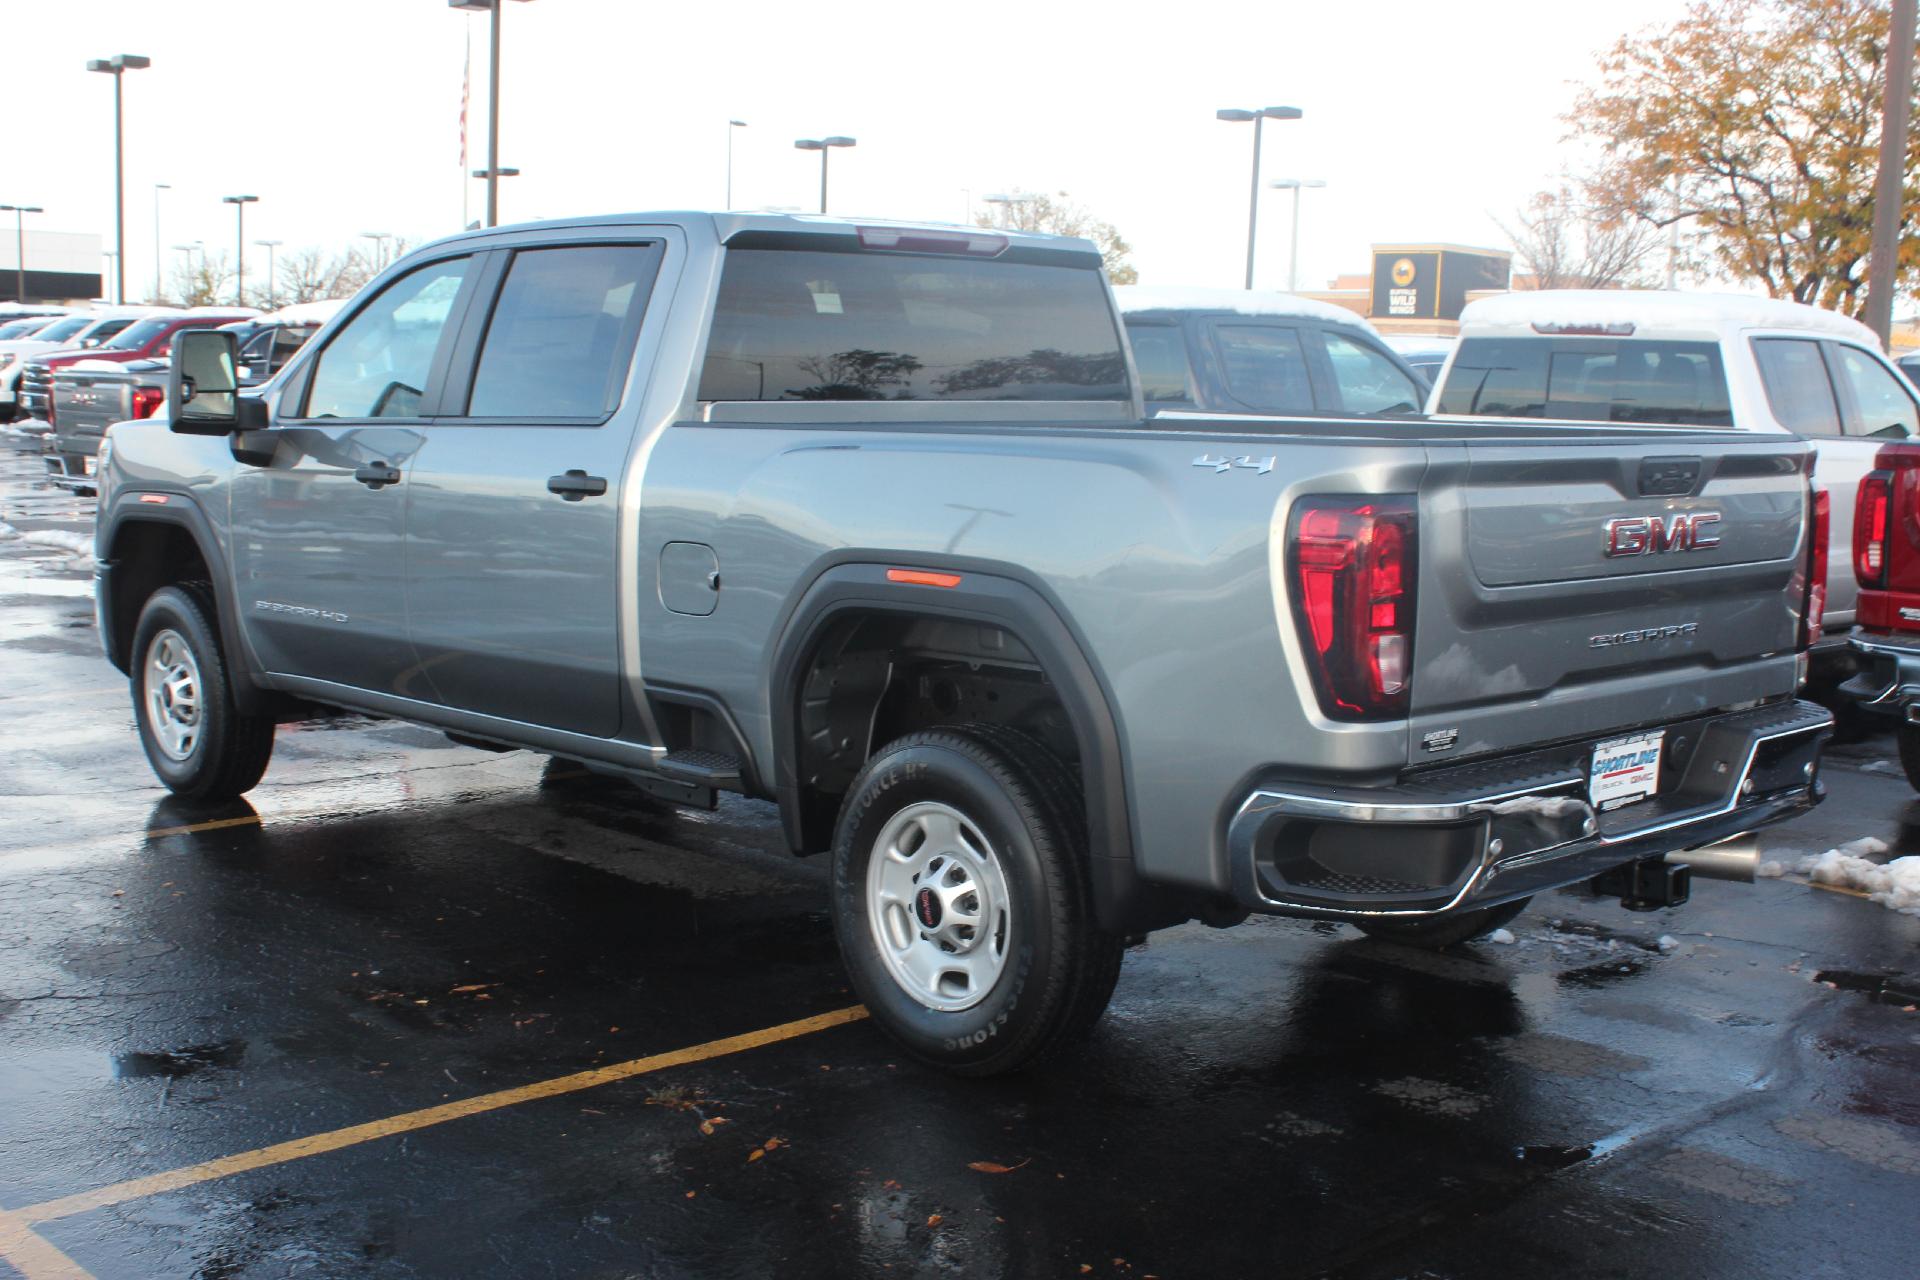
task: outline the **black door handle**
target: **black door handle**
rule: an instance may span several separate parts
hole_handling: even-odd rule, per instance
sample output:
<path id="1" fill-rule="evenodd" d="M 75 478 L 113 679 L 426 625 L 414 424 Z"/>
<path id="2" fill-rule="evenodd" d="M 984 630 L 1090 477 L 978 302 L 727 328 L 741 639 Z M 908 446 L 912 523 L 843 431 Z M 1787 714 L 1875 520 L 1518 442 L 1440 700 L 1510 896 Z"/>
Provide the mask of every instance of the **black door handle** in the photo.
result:
<path id="1" fill-rule="evenodd" d="M 354 478 L 372 489 L 378 490 L 384 486 L 399 483 L 402 477 L 400 469 L 380 461 L 360 466 L 354 471 Z"/>
<path id="2" fill-rule="evenodd" d="M 606 478 L 588 475 L 584 470 L 572 469 L 563 474 L 550 477 L 547 482 L 548 490 L 563 497 L 565 501 L 576 502 L 590 496 L 598 496 L 606 493 L 608 486 Z"/>

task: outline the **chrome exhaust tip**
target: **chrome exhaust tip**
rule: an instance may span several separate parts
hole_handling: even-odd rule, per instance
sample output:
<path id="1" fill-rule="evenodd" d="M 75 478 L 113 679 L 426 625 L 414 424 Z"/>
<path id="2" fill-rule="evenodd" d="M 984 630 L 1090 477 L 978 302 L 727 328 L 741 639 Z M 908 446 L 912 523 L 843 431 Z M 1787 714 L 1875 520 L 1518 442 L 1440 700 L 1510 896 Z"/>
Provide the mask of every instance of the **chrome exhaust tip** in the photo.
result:
<path id="1" fill-rule="evenodd" d="M 1664 856 L 1664 861 L 1670 864 L 1687 865 L 1696 877 L 1752 883 L 1756 877 L 1756 869 L 1760 861 L 1760 852 L 1757 838 L 1749 833 L 1693 849 L 1672 852 Z"/>

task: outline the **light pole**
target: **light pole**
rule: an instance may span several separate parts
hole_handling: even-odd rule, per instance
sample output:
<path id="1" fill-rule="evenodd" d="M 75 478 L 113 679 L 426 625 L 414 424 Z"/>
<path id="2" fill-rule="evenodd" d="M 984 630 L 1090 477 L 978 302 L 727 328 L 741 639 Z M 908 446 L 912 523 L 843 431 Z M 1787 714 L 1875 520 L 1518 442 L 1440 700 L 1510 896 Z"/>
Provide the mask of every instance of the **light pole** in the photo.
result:
<path id="1" fill-rule="evenodd" d="M 122 83 L 125 71 L 149 68 L 152 60 L 145 56 L 122 54 L 106 59 L 89 60 L 86 65 L 88 71 L 112 75 L 114 79 L 116 240 L 115 253 L 116 284 L 114 302 L 123 304 L 125 297 L 124 165 Z"/>
<path id="2" fill-rule="evenodd" d="M 489 89 L 489 127 L 487 165 L 485 169 L 474 172 L 477 177 L 485 176 L 487 182 L 487 207 L 486 226 L 491 227 L 498 225 L 498 178 L 512 174 L 501 169 L 499 161 L 499 127 L 501 94 L 502 0 L 448 0 L 449 7 L 469 12 L 488 12 L 490 16 Z"/>
<path id="3" fill-rule="evenodd" d="M 1221 109 L 1216 112 L 1216 119 L 1231 122 L 1253 122 L 1254 129 L 1248 241 L 1244 287 L 1249 290 L 1253 288 L 1260 174 L 1262 130 L 1264 119 L 1295 120 L 1302 118 L 1302 112 L 1299 108 L 1284 106 L 1272 106 L 1259 109 Z"/>
<path id="4" fill-rule="evenodd" d="M 25 303 L 24 280 L 24 242 L 23 219 L 25 214 L 45 212 L 41 207 L 0 204 L 0 211 L 13 211 L 16 215 L 16 302 Z"/>
<path id="5" fill-rule="evenodd" d="M 204 242 L 197 242 L 176 244 L 171 247 L 184 255 L 185 271 L 181 300 L 183 304 L 188 305 L 198 285 L 194 277 L 193 253 L 197 248 L 204 255 Z"/>
<path id="6" fill-rule="evenodd" d="M 154 241 L 155 251 L 153 300 L 156 304 L 162 300 L 161 220 L 160 213 L 160 191 L 171 190 L 170 183 L 154 183 Z"/>
<path id="7" fill-rule="evenodd" d="M 1320 189 L 1327 185 L 1324 179 L 1274 179 L 1269 185 L 1275 189 L 1290 189 L 1293 193 L 1290 233 L 1290 249 L 1287 292 L 1297 292 L 1297 274 L 1300 210 L 1300 193 L 1303 188 Z"/>
<path id="8" fill-rule="evenodd" d="M 393 239 L 393 234 L 379 231 L 363 232 L 359 236 L 374 241 L 376 246 L 371 275 L 376 275 L 386 267 L 387 242 Z"/>
<path id="9" fill-rule="evenodd" d="M 727 146 L 726 195 L 726 208 L 730 210 L 733 206 L 733 148 L 734 130 L 748 126 L 746 121 L 731 118 L 728 123 Z"/>
<path id="10" fill-rule="evenodd" d="M 276 280 L 274 267 L 275 251 L 284 241 L 276 239 L 266 239 L 253 242 L 260 247 L 264 247 L 268 250 L 269 262 L 267 293 L 267 310 L 274 310 Z"/>
<path id="11" fill-rule="evenodd" d="M 819 151 L 821 158 L 821 176 L 820 213 L 826 214 L 828 206 L 828 160 L 831 148 L 851 148 L 858 144 L 855 138 L 843 136 L 831 136 L 820 139 L 805 139 L 795 140 L 796 149 Z"/>
<path id="12" fill-rule="evenodd" d="M 246 204 L 258 201 L 258 197 L 253 195 L 235 195 L 222 198 L 222 202 L 232 204 L 236 207 L 237 222 L 236 235 L 236 304 L 245 307 L 244 286 L 244 211 Z"/>

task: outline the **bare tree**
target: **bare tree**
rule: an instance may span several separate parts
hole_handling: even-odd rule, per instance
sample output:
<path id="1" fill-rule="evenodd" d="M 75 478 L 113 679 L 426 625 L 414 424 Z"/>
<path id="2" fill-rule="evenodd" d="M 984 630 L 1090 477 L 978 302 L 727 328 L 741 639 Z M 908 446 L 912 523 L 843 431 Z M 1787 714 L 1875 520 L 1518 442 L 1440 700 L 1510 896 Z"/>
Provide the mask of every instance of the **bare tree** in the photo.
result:
<path id="1" fill-rule="evenodd" d="M 387 237 L 370 249 L 356 245 L 331 253 L 319 247 L 307 247 L 280 255 L 277 273 L 278 297 L 290 303 L 349 297 L 412 247 L 412 242 L 402 237 Z"/>
<path id="2" fill-rule="evenodd" d="M 1644 287 L 1644 269 L 1661 245 L 1660 229 L 1594 197 L 1595 183 L 1562 184 L 1555 190 L 1539 192 L 1513 214 L 1513 225 L 1496 220 L 1513 245 L 1520 270 L 1516 287 L 1543 289 Z"/>
<path id="3" fill-rule="evenodd" d="M 1071 199 L 1067 192 L 1061 191 L 1052 196 L 1044 194 L 1018 194 L 993 202 L 993 211 L 976 217 L 976 224 L 983 227 L 1044 232 L 1090 239 L 1099 247 L 1109 276 L 1115 285 L 1137 284 L 1138 272 L 1128 259 L 1132 248 L 1112 224 L 1098 218 L 1089 210 Z"/>
<path id="4" fill-rule="evenodd" d="M 197 258 L 189 252 L 173 272 L 169 291 L 181 306 L 190 307 L 217 305 L 228 301 L 233 274 L 228 257 L 224 252 L 208 253 L 203 251 Z"/>

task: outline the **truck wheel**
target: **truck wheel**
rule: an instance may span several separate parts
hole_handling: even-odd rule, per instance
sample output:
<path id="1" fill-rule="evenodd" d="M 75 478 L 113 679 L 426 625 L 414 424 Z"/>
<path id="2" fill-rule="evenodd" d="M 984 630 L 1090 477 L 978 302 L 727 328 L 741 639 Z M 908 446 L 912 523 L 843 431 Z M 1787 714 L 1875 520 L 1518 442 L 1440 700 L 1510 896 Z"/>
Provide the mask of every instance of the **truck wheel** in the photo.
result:
<path id="1" fill-rule="evenodd" d="M 1897 728 L 1897 742 L 1900 761 L 1911 786 L 1920 791 L 1920 726 L 1903 722 Z"/>
<path id="2" fill-rule="evenodd" d="M 242 715 L 236 710 L 212 617 L 209 593 L 197 585 L 175 585 L 156 590 L 142 610 L 132 641 L 132 696 L 141 743 L 156 775 L 175 794 L 196 802 L 234 799 L 252 788 L 262 777 L 272 753 L 275 725 L 270 718 Z"/>
<path id="3" fill-rule="evenodd" d="M 1521 898 L 1512 902 L 1425 919 L 1355 921 L 1355 926 L 1368 936 L 1405 945 L 1437 950 L 1485 937 L 1518 917 L 1530 902 L 1530 898 Z"/>
<path id="4" fill-rule="evenodd" d="M 1041 1060 L 1088 1031 L 1104 1010 L 1118 975 L 1124 940 L 1099 928 L 1093 916 L 1084 823 L 1071 777 L 1055 757 L 1025 735 L 989 725 L 915 733 L 881 747 L 855 780 L 842 806 L 833 853 L 832 903 L 836 934 L 854 988 L 877 1023 L 920 1061 L 970 1076 L 1001 1073 Z"/>

